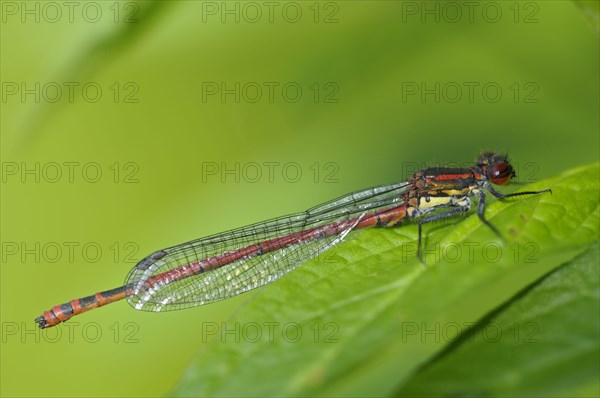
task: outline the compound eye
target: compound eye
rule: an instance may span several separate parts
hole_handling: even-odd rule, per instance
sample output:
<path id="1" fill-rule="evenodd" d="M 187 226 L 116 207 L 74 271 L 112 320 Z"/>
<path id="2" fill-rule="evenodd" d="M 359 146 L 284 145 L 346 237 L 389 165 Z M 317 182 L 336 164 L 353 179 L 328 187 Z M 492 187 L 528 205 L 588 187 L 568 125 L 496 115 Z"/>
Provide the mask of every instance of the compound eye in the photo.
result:
<path id="1" fill-rule="evenodd" d="M 489 178 L 491 182 L 497 185 L 502 185 L 508 183 L 512 177 L 516 176 L 515 175 L 514 171 L 511 165 L 505 162 L 497 163 L 493 165 L 491 169 L 489 174 Z"/>

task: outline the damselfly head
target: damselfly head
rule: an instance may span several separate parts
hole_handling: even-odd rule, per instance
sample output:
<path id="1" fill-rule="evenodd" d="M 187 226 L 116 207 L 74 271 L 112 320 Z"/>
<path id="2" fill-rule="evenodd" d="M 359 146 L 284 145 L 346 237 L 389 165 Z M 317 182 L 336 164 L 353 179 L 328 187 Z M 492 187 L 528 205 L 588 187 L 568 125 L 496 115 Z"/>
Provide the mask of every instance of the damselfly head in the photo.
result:
<path id="1" fill-rule="evenodd" d="M 478 166 L 491 183 L 498 185 L 502 185 L 508 183 L 510 179 L 516 177 L 516 174 L 513 168 L 508 161 L 506 156 L 500 155 L 493 152 L 485 152 L 480 155 L 477 161 Z"/>

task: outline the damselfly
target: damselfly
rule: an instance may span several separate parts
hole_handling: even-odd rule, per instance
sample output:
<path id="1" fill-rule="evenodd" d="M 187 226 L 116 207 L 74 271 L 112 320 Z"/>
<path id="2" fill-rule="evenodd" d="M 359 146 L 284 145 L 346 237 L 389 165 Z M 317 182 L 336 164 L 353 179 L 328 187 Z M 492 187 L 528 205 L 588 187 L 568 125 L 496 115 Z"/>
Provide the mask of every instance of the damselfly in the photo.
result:
<path id="1" fill-rule="evenodd" d="M 141 260 L 129 273 L 124 286 L 71 301 L 54 307 L 35 319 L 41 328 L 54 326 L 69 319 L 73 316 L 125 298 L 135 309 L 155 312 L 181 309 L 210 303 L 232 297 L 274 281 L 296 268 L 301 264 L 338 244 L 352 231 L 368 227 L 393 227 L 407 220 L 418 219 L 418 255 L 421 259 L 422 226 L 427 223 L 463 213 L 471 208 L 471 195 L 478 198 L 477 213 L 481 221 L 500 236 L 498 230 L 484 218 L 486 191 L 501 199 L 518 196 L 539 194 L 550 190 L 522 192 L 505 195 L 495 190 L 490 184 L 505 185 L 516 175 L 505 156 L 488 152 L 481 155 L 474 166 L 462 168 L 428 168 L 417 172 L 408 180 L 395 184 L 380 186 L 352 193 L 303 212 L 274 219 L 185 243 L 155 252 Z"/>

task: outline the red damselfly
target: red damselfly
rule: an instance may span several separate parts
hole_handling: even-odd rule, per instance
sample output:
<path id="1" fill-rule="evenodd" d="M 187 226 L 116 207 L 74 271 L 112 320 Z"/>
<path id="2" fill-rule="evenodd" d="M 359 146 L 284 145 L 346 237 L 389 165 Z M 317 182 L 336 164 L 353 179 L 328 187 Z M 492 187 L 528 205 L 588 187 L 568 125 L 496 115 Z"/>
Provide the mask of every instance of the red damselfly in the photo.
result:
<path id="1" fill-rule="evenodd" d="M 123 299 L 136 309 L 155 312 L 181 309 L 205 304 L 232 297 L 274 281 L 296 268 L 301 264 L 340 243 L 351 231 L 373 226 L 392 227 L 408 220 L 418 219 L 418 257 L 421 258 L 422 226 L 427 223 L 463 213 L 471 208 L 471 195 L 478 198 L 477 213 L 480 219 L 500 237 L 499 231 L 484 218 L 486 191 L 501 199 L 525 195 L 540 194 L 551 190 L 533 191 L 505 194 L 496 191 L 490 184 L 505 185 L 516 175 L 506 156 L 486 152 L 481 155 L 474 166 L 462 168 L 428 168 L 417 172 L 408 180 L 395 184 L 380 186 L 352 193 L 303 212 L 274 219 L 185 243 L 158 251 L 142 259 L 129 273 L 124 286 L 71 301 L 54 307 L 35 319 L 41 329 L 54 326 L 80 313 Z"/>

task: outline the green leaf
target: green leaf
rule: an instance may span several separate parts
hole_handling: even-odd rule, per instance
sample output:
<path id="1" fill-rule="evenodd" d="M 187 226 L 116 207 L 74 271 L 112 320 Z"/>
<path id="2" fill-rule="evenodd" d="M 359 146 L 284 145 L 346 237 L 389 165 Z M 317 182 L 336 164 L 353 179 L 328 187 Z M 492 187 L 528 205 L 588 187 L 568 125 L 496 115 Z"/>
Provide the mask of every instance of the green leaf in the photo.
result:
<path id="1" fill-rule="evenodd" d="M 600 31 L 600 3 L 595 0 L 575 0 L 575 4 L 581 9 L 588 19 L 589 21 L 596 30 L 596 31 Z"/>
<path id="2" fill-rule="evenodd" d="M 468 332 L 470 327 L 529 285 L 581 253 L 593 242 L 598 241 L 600 165 L 595 164 L 566 172 L 559 176 L 529 186 L 525 190 L 552 188 L 553 193 L 495 202 L 486 208 L 486 216 L 507 239 L 504 244 L 473 215 L 458 223 L 442 223 L 435 227 L 426 226 L 428 263 L 425 268 L 414 256 L 416 228 L 413 224 L 391 229 L 375 229 L 357 233 L 355 238 L 341 245 L 333 256 L 325 255 L 304 265 L 281 280 L 264 288 L 222 328 L 223 333 L 217 336 L 202 349 L 172 394 L 183 396 L 354 395 L 382 396 L 390 394 L 408 380 L 413 373 L 451 343 L 455 334 Z"/>
<path id="3" fill-rule="evenodd" d="M 600 245 L 596 242 L 577 258 L 555 271 L 483 320 L 474 328 L 448 347 L 440 357 L 436 358 L 405 385 L 397 395 L 409 397 L 452 396 L 506 397 L 515 396 L 562 396 L 566 397 L 599 396 L 600 352 L 600 326 L 597 320 L 600 313 L 600 278 L 598 266 L 600 262 Z"/>

